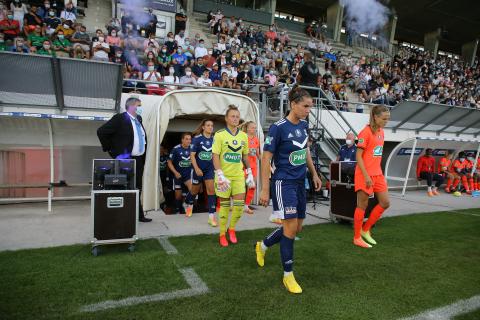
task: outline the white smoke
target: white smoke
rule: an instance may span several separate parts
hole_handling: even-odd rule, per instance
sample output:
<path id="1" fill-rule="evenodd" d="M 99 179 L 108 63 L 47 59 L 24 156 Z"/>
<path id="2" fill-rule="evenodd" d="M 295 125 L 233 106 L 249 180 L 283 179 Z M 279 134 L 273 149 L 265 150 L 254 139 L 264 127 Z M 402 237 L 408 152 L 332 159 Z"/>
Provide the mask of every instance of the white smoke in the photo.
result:
<path id="1" fill-rule="evenodd" d="M 124 12 L 129 14 L 131 16 L 134 23 L 135 24 L 142 26 L 146 25 L 149 21 L 149 17 L 145 10 L 148 6 L 148 2 L 144 0 L 123 0 L 119 1 L 123 4 L 123 8 Z"/>
<path id="2" fill-rule="evenodd" d="M 380 31 L 385 26 L 389 19 L 390 10 L 377 0 L 340 0 L 340 4 L 346 8 L 344 17 L 346 22 L 347 28 L 357 33 L 375 34 Z"/>

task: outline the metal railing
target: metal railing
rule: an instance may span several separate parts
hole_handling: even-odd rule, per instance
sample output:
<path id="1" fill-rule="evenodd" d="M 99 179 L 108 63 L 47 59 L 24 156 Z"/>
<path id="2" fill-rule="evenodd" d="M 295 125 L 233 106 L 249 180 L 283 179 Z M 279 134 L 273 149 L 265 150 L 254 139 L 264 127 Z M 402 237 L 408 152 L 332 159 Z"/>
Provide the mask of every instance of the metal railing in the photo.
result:
<path id="1" fill-rule="evenodd" d="M 53 57 L 40 55 L 16 53 L 12 52 L 0 52 L 0 102 L 1 106 L 43 107 L 59 109 L 60 112 L 65 109 L 86 110 L 94 109 L 99 110 L 118 110 L 121 96 L 122 65 L 106 62 Z"/>

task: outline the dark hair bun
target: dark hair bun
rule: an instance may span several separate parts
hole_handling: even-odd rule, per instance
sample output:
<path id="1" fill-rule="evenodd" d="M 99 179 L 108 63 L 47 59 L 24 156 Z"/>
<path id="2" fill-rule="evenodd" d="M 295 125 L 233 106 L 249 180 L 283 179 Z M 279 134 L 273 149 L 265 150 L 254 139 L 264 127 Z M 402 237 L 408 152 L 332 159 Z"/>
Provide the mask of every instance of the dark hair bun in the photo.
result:
<path id="1" fill-rule="evenodd" d="M 303 100 L 304 97 L 310 97 L 311 99 L 311 94 L 310 96 L 309 92 L 295 84 L 290 91 L 288 95 L 288 98 L 290 102 L 299 102 L 299 101 Z"/>

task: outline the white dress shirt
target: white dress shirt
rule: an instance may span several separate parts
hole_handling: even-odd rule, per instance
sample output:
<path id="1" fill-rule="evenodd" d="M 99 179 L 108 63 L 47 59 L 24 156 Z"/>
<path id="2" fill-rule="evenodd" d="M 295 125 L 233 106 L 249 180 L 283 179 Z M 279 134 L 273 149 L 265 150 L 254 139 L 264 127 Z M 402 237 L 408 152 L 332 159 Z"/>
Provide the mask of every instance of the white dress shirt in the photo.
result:
<path id="1" fill-rule="evenodd" d="M 132 126 L 133 127 L 134 137 L 134 141 L 131 154 L 133 156 L 139 156 L 144 155 L 146 147 L 142 148 L 144 149 L 142 153 L 140 153 L 139 140 L 139 134 L 143 135 L 144 139 L 144 144 L 145 146 L 146 142 L 145 133 L 141 125 L 140 128 L 141 133 L 137 132 L 137 127 L 135 121 L 137 121 L 136 118 L 131 115 L 131 114 L 127 112 L 127 113 L 130 117 Z"/>

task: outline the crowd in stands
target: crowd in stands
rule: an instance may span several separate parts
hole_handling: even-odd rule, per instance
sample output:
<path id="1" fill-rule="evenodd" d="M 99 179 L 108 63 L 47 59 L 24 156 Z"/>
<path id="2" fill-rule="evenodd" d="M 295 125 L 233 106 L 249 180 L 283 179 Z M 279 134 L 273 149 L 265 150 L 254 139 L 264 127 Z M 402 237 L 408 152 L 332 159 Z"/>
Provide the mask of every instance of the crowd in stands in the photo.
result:
<path id="1" fill-rule="evenodd" d="M 188 35 L 183 28 L 178 28 L 178 33 L 169 32 L 164 40 L 156 36 L 157 19 L 151 9 L 140 18 L 126 11 L 120 19 L 112 18 L 105 27 L 92 33 L 83 25 L 77 22 L 77 10 L 72 1 L 45 0 L 41 6 L 32 5 L 28 7 L 19 0 L 10 1 L 0 0 L 0 50 L 121 63 L 124 67 L 124 90 L 163 95 L 166 91 L 190 85 L 248 90 L 255 86 L 260 91 L 279 92 L 276 88 L 296 83 L 300 71 L 306 60 L 306 53 L 324 61 L 326 70 L 318 79 L 317 83 L 331 99 L 339 101 L 336 106 L 346 111 L 348 100 L 347 88 L 357 94 L 360 102 L 394 105 L 404 99 L 480 108 L 480 66 L 477 59 L 473 66 L 467 66 L 459 60 L 440 55 L 434 60 L 428 52 L 414 51 L 405 51 L 394 57 L 392 61 L 384 61 L 376 56 L 354 59 L 351 54 L 343 55 L 339 52 L 333 53 L 330 43 L 326 40 L 320 26 L 312 32 L 306 48 L 298 44 L 292 44 L 287 31 L 279 29 L 275 23 L 266 29 L 246 23 L 241 17 L 227 17 L 219 10 L 209 12 L 205 21 L 216 40 L 212 47 L 207 47 L 206 42 L 199 33 Z"/>
<path id="2" fill-rule="evenodd" d="M 335 66 L 335 71 L 338 83 L 345 83 L 352 91 L 358 93 L 359 101 L 372 103 L 394 105 L 403 100 L 411 100 L 474 108 L 480 108 L 480 65 L 477 57 L 471 66 L 452 56 L 444 55 L 439 55 L 434 59 L 431 53 L 416 49 L 404 48 L 388 62 L 383 61 L 376 56 L 354 59 L 350 56 L 340 57 L 338 62 Z"/>

